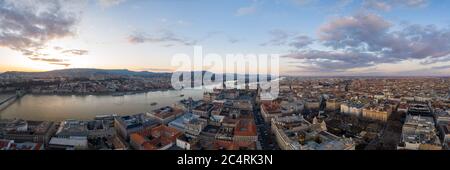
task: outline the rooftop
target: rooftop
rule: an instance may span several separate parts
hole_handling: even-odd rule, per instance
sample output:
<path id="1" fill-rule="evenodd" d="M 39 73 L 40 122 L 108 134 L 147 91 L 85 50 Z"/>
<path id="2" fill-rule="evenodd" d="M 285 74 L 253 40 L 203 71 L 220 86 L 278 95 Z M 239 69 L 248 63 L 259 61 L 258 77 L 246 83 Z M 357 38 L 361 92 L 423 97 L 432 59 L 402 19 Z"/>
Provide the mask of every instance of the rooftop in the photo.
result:
<path id="1" fill-rule="evenodd" d="M 154 112 L 150 113 L 156 117 L 163 119 L 176 115 L 181 114 L 183 111 L 181 109 L 177 109 L 169 106 L 165 106 L 167 107 L 163 107 L 152 111 Z"/>
<path id="2" fill-rule="evenodd" d="M 69 138 L 61 137 L 52 137 L 49 143 L 49 145 L 54 145 L 71 146 L 87 146 L 88 140 L 87 142 L 87 137 L 67 137 Z"/>
<path id="3" fill-rule="evenodd" d="M 37 143 L 31 143 L 27 142 L 29 143 L 13 143 L 10 148 L 9 150 L 42 150 L 44 149 L 43 144 Z"/>
<path id="4" fill-rule="evenodd" d="M 140 132 L 130 134 L 130 141 L 132 141 L 142 147 L 142 149 L 147 150 L 155 150 L 163 147 L 166 146 L 171 143 L 175 142 L 176 138 L 182 134 L 181 132 L 174 128 L 169 127 L 164 125 L 160 125 L 160 126 L 149 129 L 146 129 Z"/>
<path id="5" fill-rule="evenodd" d="M 277 103 L 264 103 L 261 105 L 263 109 L 270 113 L 276 113 L 281 112 L 281 106 Z"/>
<path id="6" fill-rule="evenodd" d="M 255 122 L 254 124 L 253 120 L 247 119 L 240 119 L 237 124 L 234 130 L 234 135 L 237 136 L 257 136 L 257 132 Z"/>

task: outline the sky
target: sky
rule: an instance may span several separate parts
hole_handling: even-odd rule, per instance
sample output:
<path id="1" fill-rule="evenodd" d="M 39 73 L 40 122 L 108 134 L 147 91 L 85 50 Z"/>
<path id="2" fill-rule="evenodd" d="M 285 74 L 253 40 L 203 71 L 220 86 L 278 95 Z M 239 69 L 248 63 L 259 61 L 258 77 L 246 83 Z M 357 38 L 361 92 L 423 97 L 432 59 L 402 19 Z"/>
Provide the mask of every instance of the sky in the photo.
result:
<path id="1" fill-rule="evenodd" d="M 204 54 L 215 53 L 225 56 L 229 54 L 280 54 L 280 73 L 288 75 L 317 76 L 350 75 L 381 76 L 398 75 L 415 76 L 435 76 L 450 75 L 450 1 L 434 0 L 0 0 L 0 72 L 11 71 L 44 71 L 58 69 L 77 68 L 126 69 L 138 71 L 168 72 L 177 70 L 176 66 L 171 63 L 173 56 L 180 53 L 193 55 L 195 46 L 201 46 Z"/>

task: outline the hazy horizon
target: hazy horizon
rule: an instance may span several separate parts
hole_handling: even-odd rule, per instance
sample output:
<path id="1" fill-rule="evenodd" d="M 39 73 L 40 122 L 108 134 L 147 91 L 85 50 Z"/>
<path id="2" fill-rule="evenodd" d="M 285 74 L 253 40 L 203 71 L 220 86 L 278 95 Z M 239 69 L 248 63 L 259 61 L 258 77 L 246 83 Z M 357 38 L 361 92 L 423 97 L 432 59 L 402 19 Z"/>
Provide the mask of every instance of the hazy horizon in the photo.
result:
<path id="1" fill-rule="evenodd" d="M 323 0 L 288 0 L 284 1 L 246 0 L 235 2 L 220 0 L 210 3 L 205 0 L 188 1 L 176 0 L 153 0 L 149 1 L 127 0 L 88 0 L 72 1 L 50 0 L 30 0 L 24 1 L 0 0 L 0 72 L 13 71 L 30 71 L 35 72 L 71 68 L 126 69 L 135 71 L 172 72 L 178 70 L 171 62 L 173 56 L 180 53 L 191 55 L 195 52 L 193 46 L 203 46 L 203 54 L 214 53 L 224 56 L 228 54 L 280 54 L 280 75 L 319 76 L 445 76 L 450 75 L 450 25 L 450 1 L 428 0 L 337 0 L 332 2 Z M 219 70 L 212 68 L 212 72 Z"/>
<path id="2" fill-rule="evenodd" d="M 335 78 L 344 77 L 388 77 L 386 78 L 393 77 L 450 77 L 450 75 L 393 75 L 395 74 L 389 75 L 373 75 L 369 74 L 363 75 L 364 74 L 358 75 L 333 75 L 329 76 L 325 75 L 295 75 L 281 74 L 278 76 L 287 77 L 310 77 L 325 78 L 329 77 L 332 78 L 337 77 Z M 66 68 L 64 69 L 60 69 L 41 71 L 8 71 L 0 72 L 0 74 L 1 74 L 9 72 L 18 72 L 33 73 L 37 73 L 55 71 L 61 70 L 80 69 L 88 69 L 107 70 L 125 70 L 135 72 L 142 72 L 163 73 L 173 73 L 178 71 L 157 71 L 137 70 L 132 70 L 124 68 L 120 69 L 120 68 L 109 69 L 95 68 Z M 206 71 L 204 70 L 194 70 L 194 72 L 201 71 Z M 220 73 L 223 74 L 235 74 L 233 73 Z M 213 72 L 211 73 L 218 74 L 217 72 Z M 239 74 L 244 74 L 242 73 L 236 73 Z M 251 74 L 249 75 L 253 75 L 255 74 Z"/>

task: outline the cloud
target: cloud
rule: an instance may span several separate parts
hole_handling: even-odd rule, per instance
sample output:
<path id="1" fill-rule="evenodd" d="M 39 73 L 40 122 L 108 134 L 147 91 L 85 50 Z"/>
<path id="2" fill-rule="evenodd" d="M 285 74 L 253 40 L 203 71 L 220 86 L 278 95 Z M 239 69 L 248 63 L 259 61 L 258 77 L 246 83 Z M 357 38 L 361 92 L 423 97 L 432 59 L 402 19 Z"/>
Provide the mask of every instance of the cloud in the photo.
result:
<path id="1" fill-rule="evenodd" d="M 30 60 L 37 61 L 50 62 L 54 63 L 63 62 L 66 61 L 62 59 L 50 58 L 43 58 L 33 57 L 29 57 Z"/>
<path id="2" fill-rule="evenodd" d="M 363 3 L 363 7 L 367 8 L 368 9 L 372 9 L 384 11 L 388 11 L 391 10 L 391 5 L 384 1 L 374 0 L 365 0 Z"/>
<path id="3" fill-rule="evenodd" d="M 20 50 L 23 53 L 21 54 L 25 56 L 40 57 L 47 56 L 50 54 L 43 53 L 39 51 L 41 49 L 37 48 L 39 49 L 29 50 L 24 49 Z"/>
<path id="4" fill-rule="evenodd" d="M 141 71 L 156 72 L 174 72 L 175 70 L 176 69 L 168 68 L 139 68 L 141 69 L 136 69 Z"/>
<path id="5" fill-rule="evenodd" d="M 450 61 L 450 54 L 449 56 L 436 58 L 430 57 L 428 57 L 422 60 L 420 63 L 421 64 L 427 65 L 437 63 L 446 62 Z"/>
<path id="6" fill-rule="evenodd" d="M 299 66 L 308 69 L 306 70 L 323 71 L 344 71 L 350 68 L 366 67 L 375 65 L 377 63 L 371 62 L 376 60 L 377 56 L 369 53 L 363 53 L 348 51 L 330 51 L 310 50 L 306 50 L 283 56 L 289 58 L 298 59 L 307 64 L 306 66 Z"/>
<path id="7" fill-rule="evenodd" d="M 428 5 L 428 0 L 364 0 L 363 3 L 363 7 L 367 9 L 371 9 L 385 11 L 390 11 L 392 8 L 397 7 L 407 7 L 411 8 L 424 7 Z"/>
<path id="8" fill-rule="evenodd" d="M 250 6 L 242 7 L 236 10 L 235 15 L 236 16 L 243 16 L 253 14 L 257 12 L 258 8 L 258 7 L 260 4 L 258 0 L 252 0 L 252 2 Z"/>
<path id="9" fill-rule="evenodd" d="M 183 37 L 167 29 L 163 29 L 154 34 L 150 35 L 144 32 L 135 32 L 128 36 L 127 38 L 128 42 L 134 44 L 149 43 L 153 43 L 160 44 L 165 47 L 171 47 L 177 45 L 191 46 L 203 41 L 210 39 L 214 37 L 219 36 L 224 37 L 229 43 L 234 44 L 242 41 L 242 39 L 236 38 L 225 33 L 220 31 L 215 31 L 209 32 L 204 36 L 200 38 L 196 39 L 189 38 Z"/>
<path id="10" fill-rule="evenodd" d="M 67 67 L 71 65 L 70 63 L 48 63 L 54 65 L 58 65 Z"/>
<path id="11" fill-rule="evenodd" d="M 443 66 L 435 66 L 430 69 L 434 70 L 443 70 L 450 69 L 450 65 L 445 65 Z"/>
<path id="12" fill-rule="evenodd" d="M 65 50 L 61 52 L 67 54 L 80 55 L 85 55 L 89 53 L 90 52 L 86 50 L 72 49 L 70 50 Z"/>
<path id="13" fill-rule="evenodd" d="M 59 51 L 63 49 L 62 47 L 56 46 L 54 47 L 53 48 L 53 49 Z"/>
<path id="14" fill-rule="evenodd" d="M 384 37 L 392 25 L 390 22 L 386 21 L 382 18 L 377 15 L 371 13 L 367 14 L 359 13 L 354 16 L 338 18 L 326 24 L 322 25 L 319 29 L 319 37 L 327 46 L 331 46 L 335 48 L 335 49 L 340 48 L 347 46 L 353 46 L 364 45 L 361 43 L 367 43 L 372 45 L 371 48 L 379 48 L 379 46 L 373 46 L 379 44 L 378 41 L 383 41 Z"/>
<path id="15" fill-rule="evenodd" d="M 309 45 L 313 43 L 315 41 L 314 40 L 307 36 L 301 35 L 297 35 L 296 33 L 284 31 L 285 30 L 276 29 L 274 30 L 269 31 L 269 35 L 271 36 L 270 40 L 266 42 L 259 44 L 262 46 L 287 46 L 292 47 L 296 49 L 300 49 Z"/>
<path id="16" fill-rule="evenodd" d="M 233 44 L 238 43 L 242 41 L 242 39 L 236 38 L 225 33 L 220 31 L 215 31 L 207 33 L 206 35 L 198 39 L 193 39 L 180 36 L 176 34 L 169 30 L 165 29 L 160 31 L 156 34 L 150 35 L 146 33 L 142 32 L 135 32 L 129 36 L 127 38 L 128 42 L 134 44 L 149 43 L 153 43 L 160 44 L 164 47 L 171 47 L 176 45 L 180 45 L 189 46 L 195 45 L 200 42 L 204 41 L 217 36 L 221 36 L 225 38 L 229 43 Z"/>
<path id="17" fill-rule="evenodd" d="M 28 55 L 44 46 L 49 41 L 56 39 L 74 35 L 74 27 L 77 22 L 77 18 L 75 14 L 63 9 L 61 1 L 57 0 L 36 0 L 24 1 L 0 0 L 0 46 L 12 49 L 24 53 L 24 55 Z"/>
<path id="18" fill-rule="evenodd" d="M 29 59 L 34 61 L 45 62 L 52 65 L 56 65 L 63 66 L 67 67 L 71 65 L 71 64 L 66 62 L 68 61 L 64 59 L 52 58 L 35 57 L 28 57 Z"/>
<path id="19" fill-rule="evenodd" d="M 109 7 L 117 5 L 126 1 L 127 0 L 98 0 L 99 4 L 103 7 Z"/>
<path id="20" fill-rule="evenodd" d="M 290 33 L 286 31 L 278 29 L 274 29 L 274 30 L 269 31 L 271 38 L 270 40 L 261 44 L 263 46 L 269 46 L 267 45 L 275 46 L 279 46 L 287 44 L 288 40 L 292 35 L 293 37 L 293 33 Z"/>
<path id="21" fill-rule="evenodd" d="M 175 44 L 179 44 L 187 46 L 195 45 L 198 42 L 195 40 L 191 40 L 177 35 L 171 31 L 169 30 L 163 30 L 157 35 L 148 35 L 145 33 L 140 32 L 136 32 L 129 36 L 128 39 L 129 42 L 134 44 L 147 43 L 158 43 L 165 44 L 171 46 Z"/>
<path id="22" fill-rule="evenodd" d="M 322 26 L 319 31 L 319 37 L 325 45 L 337 49 L 351 49 L 355 51 L 366 51 L 378 54 L 380 57 L 400 59 L 424 59 L 428 57 L 435 58 L 444 57 L 450 53 L 450 31 L 448 28 L 444 29 L 440 29 L 433 25 L 408 25 L 399 30 L 392 30 L 393 24 L 374 14 L 369 13 L 367 14 L 357 14 L 356 16 L 340 18 Z"/>
<path id="23" fill-rule="evenodd" d="M 392 2 L 390 3 L 396 4 L 400 4 L 405 5 L 409 7 L 423 7 L 427 5 L 429 0 L 389 0 Z"/>
<path id="24" fill-rule="evenodd" d="M 240 38 L 237 38 L 226 33 L 222 31 L 212 31 L 210 32 L 209 32 L 203 37 L 198 40 L 199 42 L 204 41 L 210 39 L 214 37 L 220 36 L 226 39 L 226 41 L 227 41 L 232 44 L 238 43 L 244 40 Z"/>
<path id="25" fill-rule="evenodd" d="M 430 64 L 445 61 L 450 57 L 450 28 L 438 28 L 433 25 L 405 25 L 398 29 L 394 29 L 394 25 L 377 15 L 370 13 L 359 13 L 353 16 L 337 18 L 323 25 L 319 29 L 319 43 L 326 48 L 331 48 L 331 50 L 305 50 L 286 55 L 285 57 L 297 59 L 312 69 L 323 70 L 347 71 L 356 68 L 362 68 L 387 63 L 398 63 L 404 61 L 417 60 L 422 61 L 422 64 Z"/>
<path id="26" fill-rule="evenodd" d="M 233 37 L 228 37 L 228 42 L 232 44 L 238 43 L 242 41 L 243 40 Z"/>
<path id="27" fill-rule="evenodd" d="M 296 37 L 289 43 L 289 46 L 293 47 L 297 49 L 300 49 L 309 45 L 313 43 L 314 41 L 314 40 L 307 36 L 301 35 Z"/>

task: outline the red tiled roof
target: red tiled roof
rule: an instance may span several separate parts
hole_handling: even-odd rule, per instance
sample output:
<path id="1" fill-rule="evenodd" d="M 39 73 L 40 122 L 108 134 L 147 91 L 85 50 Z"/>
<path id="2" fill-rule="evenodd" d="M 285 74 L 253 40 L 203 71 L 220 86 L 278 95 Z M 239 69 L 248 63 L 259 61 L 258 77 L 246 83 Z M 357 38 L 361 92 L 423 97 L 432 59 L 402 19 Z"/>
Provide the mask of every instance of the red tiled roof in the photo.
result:
<path id="1" fill-rule="evenodd" d="M 239 149 L 244 147 L 247 148 L 256 148 L 256 143 L 254 142 L 239 142 L 231 141 L 218 140 L 214 141 L 214 147 L 217 149 L 234 150 L 239 150 Z"/>
<path id="2" fill-rule="evenodd" d="M 145 142 L 145 144 L 144 142 L 142 146 L 144 150 L 156 150 L 157 148 L 157 147 L 149 142 Z"/>
<path id="3" fill-rule="evenodd" d="M 130 140 L 135 143 L 139 145 L 143 145 L 141 144 L 145 143 L 146 139 L 144 137 L 137 133 L 134 133 L 130 135 Z"/>
<path id="4" fill-rule="evenodd" d="M 149 129 L 144 130 L 130 135 L 130 140 L 139 145 L 145 150 L 154 150 L 171 143 L 175 141 L 178 136 L 182 135 L 182 133 L 174 128 L 163 125 L 160 125 L 160 126 Z M 145 137 L 151 137 L 151 139 L 147 138 Z"/>
<path id="5" fill-rule="evenodd" d="M 279 104 L 275 103 L 266 103 L 262 104 L 262 106 L 264 109 L 265 110 L 268 112 L 279 112 L 281 108 Z"/>
<path id="6" fill-rule="evenodd" d="M 257 136 L 257 132 L 255 123 L 252 120 L 248 119 L 243 119 L 239 120 L 234 130 L 234 135 L 237 136 Z"/>

